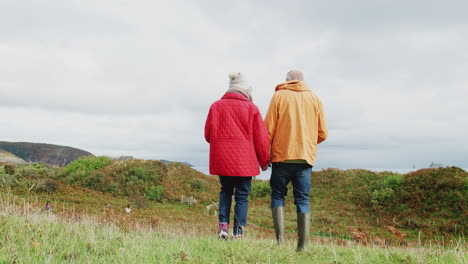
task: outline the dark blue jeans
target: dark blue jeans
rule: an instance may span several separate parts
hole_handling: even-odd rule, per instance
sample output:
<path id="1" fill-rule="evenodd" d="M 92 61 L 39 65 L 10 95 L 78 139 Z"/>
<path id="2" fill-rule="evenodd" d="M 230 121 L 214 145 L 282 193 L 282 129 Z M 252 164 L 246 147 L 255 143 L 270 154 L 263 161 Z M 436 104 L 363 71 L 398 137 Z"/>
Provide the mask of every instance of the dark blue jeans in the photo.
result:
<path id="1" fill-rule="evenodd" d="M 219 204 L 219 222 L 222 223 L 222 222 L 229 223 L 230 219 L 230 213 L 232 201 L 232 197 L 234 193 L 235 198 L 234 217 L 234 235 L 242 234 L 242 227 L 246 225 L 247 216 L 248 210 L 248 204 L 249 202 L 248 197 L 251 187 L 252 177 L 224 176 L 219 176 L 221 185 L 221 188 Z"/>
<path id="2" fill-rule="evenodd" d="M 271 208 L 282 206 L 284 207 L 284 203 L 288 190 L 287 186 L 290 181 L 292 182 L 294 198 L 294 203 L 296 206 L 297 213 L 310 213 L 309 194 L 311 184 L 310 180 L 312 169 L 311 165 L 305 163 L 296 164 L 298 163 L 273 163 L 272 168 L 272 173 L 270 181 L 271 191 Z"/>

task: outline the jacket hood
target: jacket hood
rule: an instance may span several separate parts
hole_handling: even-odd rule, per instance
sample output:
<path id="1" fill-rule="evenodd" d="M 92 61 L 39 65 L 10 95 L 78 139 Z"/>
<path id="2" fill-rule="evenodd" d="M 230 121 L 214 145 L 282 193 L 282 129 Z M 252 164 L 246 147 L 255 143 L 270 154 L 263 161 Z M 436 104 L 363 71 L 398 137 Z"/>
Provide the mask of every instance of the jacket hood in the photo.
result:
<path id="1" fill-rule="evenodd" d="M 310 91 L 310 90 L 306 84 L 302 81 L 298 81 L 294 80 L 295 81 L 288 81 L 280 84 L 276 86 L 275 91 L 284 90 L 290 90 L 298 92 L 301 92 Z"/>

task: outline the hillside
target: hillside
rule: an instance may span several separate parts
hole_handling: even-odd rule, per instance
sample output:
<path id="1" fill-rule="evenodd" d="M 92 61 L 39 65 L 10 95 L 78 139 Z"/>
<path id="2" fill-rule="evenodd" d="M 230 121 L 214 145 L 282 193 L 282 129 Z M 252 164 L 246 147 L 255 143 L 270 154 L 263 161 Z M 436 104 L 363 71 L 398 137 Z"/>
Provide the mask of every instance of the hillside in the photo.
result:
<path id="1" fill-rule="evenodd" d="M 94 155 L 86 151 L 70 147 L 57 145 L 37 143 L 17 142 L 12 142 L 0 141 L 0 150 L 4 150 L 13 154 L 27 162 L 39 162 L 47 164 L 54 166 L 65 166 L 71 162 L 83 156 L 92 156 Z"/>
<path id="2" fill-rule="evenodd" d="M 434 244 L 422 247 L 410 247 L 343 245 L 330 241 L 325 243 L 318 241 L 311 241 L 308 252 L 294 253 L 295 241 L 291 239 L 281 246 L 276 245 L 273 236 L 263 237 L 249 227 L 249 235 L 242 240 L 228 241 L 217 240 L 209 225 L 204 222 L 200 225 L 198 218 L 193 220 L 194 211 L 188 207 L 169 210 L 174 217 L 163 220 L 137 224 L 133 215 L 125 215 L 114 213 L 113 218 L 120 221 L 108 222 L 104 214 L 101 218 L 87 214 L 80 214 L 70 209 L 70 205 L 66 204 L 57 209 L 53 208 L 51 213 L 46 212 L 32 199 L 19 199 L 13 196 L 0 193 L 0 263 L 181 263 L 321 263 L 409 263 L 420 264 L 443 263 L 467 263 L 466 248 L 463 244 L 444 246 Z M 177 217 L 183 214 L 188 215 L 188 221 Z"/>
<path id="3" fill-rule="evenodd" d="M 376 173 L 364 170 L 348 170 L 328 169 L 312 173 L 311 205 L 312 213 L 312 236 L 319 241 L 332 238 L 343 243 L 384 244 L 400 245 L 420 243 L 451 243 L 463 238 L 467 228 L 468 172 L 455 167 L 425 169 L 402 175 L 390 172 Z M 37 163 L 10 166 L 6 172 L 0 165 L 0 192 L 11 192 L 19 197 L 36 197 L 40 205 L 50 199 L 56 208 L 72 207 L 76 212 L 108 216 L 110 207 L 120 216 L 128 203 L 134 208 L 134 220 L 140 224 L 151 223 L 181 223 L 190 222 L 194 228 L 214 233 L 217 221 L 216 206 L 208 207 L 218 202 L 219 182 L 217 176 L 208 176 L 180 163 L 175 162 L 168 164 L 158 161 L 131 160 L 113 161 L 105 157 L 83 157 L 62 168 L 56 168 Z M 274 231 L 271 217 L 268 181 L 254 180 L 250 197 L 248 230 L 262 237 L 271 237 Z M 296 218 L 291 189 L 286 204 L 286 239 L 295 240 Z M 121 221 L 119 217 L 104 217 L 105 221 Z"/>
<path id="4" fill-rule="evenodd" d="M 0 149 L 0 163 L 13 164 L 27 163 L 24 160 L 9 152 Z"/>

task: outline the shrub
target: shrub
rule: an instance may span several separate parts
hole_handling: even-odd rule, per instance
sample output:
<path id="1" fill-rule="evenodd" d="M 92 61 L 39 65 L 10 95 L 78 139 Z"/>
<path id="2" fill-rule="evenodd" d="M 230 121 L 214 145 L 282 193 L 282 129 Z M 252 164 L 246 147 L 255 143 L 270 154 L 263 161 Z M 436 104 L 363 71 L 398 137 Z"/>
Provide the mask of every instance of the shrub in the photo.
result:
<path id="1" fill-rule="evenodd" d="M 15 177 L 13 175 L 7 174 L 0 174 L 0 186 L 2 187 L 6 187 L 8 188 L 12 186 L 15 182 Z"/>
<path id="2" fill-rule="evenodd" d="M 164 193 L 164 189 L 163 187 L 159 185 L 157 186 L 154 185 L 149 189 L 147 194 L 149 199 L 153 200 L 157 200 L 160 201 L 163 197 Z"/>
<path id="3" fill-rule="evenodd" d="M 371 213 L 381 219 L 388 218 L 410 219 L 407 226 L 415 229 L 423 225 L 414 223 L 424 223 L 425 219 L 437 219 L 438 224 L 431 224 L 432 228 L 436 231 L 459 232 L 466 230 L 467 222 L 461 219 L 466 218 L 466 209 L 468 201 L 467 191 L 468 173 L 461 169 L 455 167 L 445 168 L 423 169 L 402 175 L 396 174 L 380 173 L 370 177 L 362 175 L 357 176 L 352 184 L 354 191 L 352 195 L 354 203 L 364 210 L 374 211 Z M 443 224 L 445 218 L 448 222 Z"/>
<path id="4" fill-rule="evenodd" d="M 147 196 L 150 187 L 154 185 L 162 185 L 162 173 L 163 168 L 160 163 L 152 161 L 135 160 L 112 162 L 111 164 L 92 171 L 86 171 L 86 166 L 76 166 L 71 170 L 67 171 L 67 173 L 63 173 L 62 176 L 66 177 L 68 183 L 77 183 L 85 187 L 104 192 L 109 192 L 116 195 L 131 196 L 140 195 Z"/>
<path id="5" fill-rule="evenodd" d="M 148 200 L 145 198 L 139 195 L 134 195 L 130 200 L 137 209 L 147 208 L 148 206 Z"/>
<path id="6" fill-rule="evenodd" d="M 55 192 L 59 187 L 59 183 L 56 181 L 52 179 L 47 179 L 43 181 L 38 183 L 37 190 L 37 191 L 41 192 L 45 192 L 50 194 Z"/>
<path id="7" fill-rule="evenodd" d="M 107 186 L 108 188 L 108 184 L 106 184 L 105 179 L 103 174 L 99 172 L 95 173 L 86 179 L 82 184 L 85 187 L 91 188 L 92 189 L 104 191 L 103 186 Z"/>
<path id="8" fill-rule="evenodd" d="M 107 157 L 102 156 L 98 157 L 90 156 L 86 156 L 78 159 L 74 161 L 67 165 L 63 171 L 63 176 L 65 176 L 68 183 L 75 183 L 84 182 L 90 175 L 94 171 L 104 167 L 110 164 L 111 160 Z"/>
<path id="9" fill-rule="evenodd" d="M 17 174 L 19 178 L 24 178 L 35 179 L 53 177 L 55 176 L 57 170 L 46 164 L 42 163 L 31 163 L 29 164 L 23 164 L 17 167 L 16 171 L 15 169 L 15 174 Z"/>
<path id="10" fill-rule="evenodd" d="M 151 168 L 143 167 L 137 166 L 139 167 L 131 167 L 129 170 L 129 175 L 134 176 L 134 179 L 145 180 L 157 180 L 158 176 Z"/>
<path id="11" fill-rule="evenodd" d="M 446 167 L 448 168 L 429 169 L 425 169 L 410 173 L 405 175 L 404 179 L 400 188 L 400 196 L 401 200 L 409 204 L 412 208 L 427 212 L 437 211 L 441 208 L 448 208 L 454 216 L 461 216 L 466 209 L 467 203 L 467 198 L 466 194 L 463 190 L 468 177 L 468 173 L 457 167 Z"/>
<path id="12" fill-rule="evenodd" d="M 270 194 L 271 193 L 271 189 L 270 185 L 268 181 L 258 180 L 253 180 L 252 183 L 251 191 L 250 192 L 250 196 L 255 198 L 260 197 L 264 197 Z"/>
<path id="13" fill-rule="evenodd" d="M 200 180 L 196 179 L 195 179 L 190 183 L 190 187 L 195 190 L 202 190 L 204 189 L 204 185 Z"/>
<path id="14" fill-rule="evenodd" d="M 118 193 L 118 192 L 120 189 L 120 184 L 118 182 L 114 182 L 108 185 L 108 191 L 112 193 Z"/>
<path id="15" fill-rule="evenodd" d="M 352 190 L 351 200 L 356 204 L 361 206 L 365 208 L 370 208 L 373 206 L 372 201 L 372 192 L 375 190 L 380 188 L 380 178 L 376 173 L 362 170 L 363 171 L 359 171 L 354 175 L 350 175 L 350 177 L 353 176 L 354 178 L 350 185 Z"/>
<path id="16" fill-rule="evenodd" d="M 10 174 L 0 174 L 0 185 L 4 186 L 17 188 L 19 189 L 26 188 L 28 189 L 32 187 L 37 191 L 42 191 L 42 188 L 47 188 L 43 191 L 49 192 L 46 190 L 53 190 L 53 187 L 49 186 L 46 186 L 48 179 L 55 177 L 59 170 L 46 164 L 40 163 L 30 163 L 28 164 L 19 164 L 11 168 L 5 167 Z"/>
<path id="17" fill-rule="evenodd" d="M 4 172 L 7 174 L 13 175 L 15 171 L 15 169 L 13 165 L 8 165 L 8 164 L 4 166 Z"/>
<path id="18" fill-rule="evenodd" d="M 403 175 L 399 174 L 392 174 L 394 175 L 390 175 L 384 179 L 383 184 L 384 189 L 386 187 L 391 188 L 395 188 L 400 186 L 403 180 Z"/>
<path id="19" fill-rule="evenodd" d="M 391 188 L 386 187 L 388 188 L 378 189 L 373 191 L 372 193 L 372 197 L 371 201 L 374 206 L 386 206 L 393 202 L 395 198 L 395 191 Z"/>

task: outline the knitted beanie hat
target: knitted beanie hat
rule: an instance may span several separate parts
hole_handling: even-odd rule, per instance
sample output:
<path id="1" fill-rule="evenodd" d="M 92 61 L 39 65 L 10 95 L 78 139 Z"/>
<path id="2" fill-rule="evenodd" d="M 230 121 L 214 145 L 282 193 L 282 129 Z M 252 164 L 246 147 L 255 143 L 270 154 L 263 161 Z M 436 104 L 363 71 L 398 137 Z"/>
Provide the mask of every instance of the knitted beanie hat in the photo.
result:
<path id="1" fill-rule="evenodd" d="M 252 100 L 252 90 L 251 86 L 247 83 L 243 74 L 239 72 L 234 72 L 229 74 L 229 88 L 228 92 L 231 91 L 236 91 L 242 94 L 247 97 L 251 102 Z"/>

